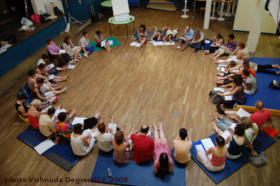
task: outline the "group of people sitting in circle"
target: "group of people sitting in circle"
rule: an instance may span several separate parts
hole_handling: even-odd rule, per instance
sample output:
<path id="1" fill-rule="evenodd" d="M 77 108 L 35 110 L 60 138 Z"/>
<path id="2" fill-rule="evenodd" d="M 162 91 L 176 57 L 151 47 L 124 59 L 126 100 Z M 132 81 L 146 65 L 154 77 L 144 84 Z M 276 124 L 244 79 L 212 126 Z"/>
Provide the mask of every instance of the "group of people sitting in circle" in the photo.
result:
<path id="1" fill-rule="evenodd" d="M 58 95 L 66 91 L 66 87 L 61 87 L 55 83 L 68 80 L 69 76 L 57 76 L 56 71 L 66 71 L 68 63 L 72 60 L 77 61 L 81 60 L 80 52 L 83 52 L 86 57 L 93 52 L 94 46 L 89 46 L 89 34 L 84 31 L 79 43 L 80 46 L 75 46 L 72 42 L 70 37 L 66 36 L 60 49 L 51 39 L 47 39 L 47 50 L 49 55 L 45 54 L 38 60 L 36 68 L 28 71 L 27 90 L 23 91 L 19 91 L 15 107 L 21 119 L 28 121 L 33 128 L 38 130 L 45 136 L 51 138 L 55 138 L 55 143 L 70 141 L 74 154 L 80 156 L 84 156 L 91 152 L 96 142 L 98 143 L 100 153 L 108 153 L 113 152 L 113 158 L 116 163 L 121 164 L 129 163 L 132 159 L 138 164 L 142 164 L 154 160 L 154 173 L 157 175 L 162 175 L 173 172 L 173 167 L 174 163 L 171 154 L 171 149 L 168 144 L 163 129 L 163 123 L 161 122 L 159 128 L 154 122 L 152 131 L 148 125 L 142 125 L 139 131 L 134 125 L 130 133 L 126 135 L 124 130 L 119 128 L 115 131 L 107 126 L 98 111 L 94 117 L 86 119 L 83 123 L 73 124 L 71 122 L 76 112 L 75 110 L 66 110 L 60 105 L 55 108 L 50 105 L 58 101 Z M 218 73 L 217 84 L 228 89 L 231 93 L 224 94 L 219 92 L 219 95 L 224 96 L 233 95 L 232 101 L 225 101 L 217 106 L 217 112 L 213 116 L 213 130 L 218 133 L 216 140 L 217 146 L 208 150 L 207 152 L 197 151 L 197 158 L 209 171 L 221 171 L 225 166 L 225 158 L 236 159 L 242 155 L 243 148 L 247 146 L 255 157 L 257 154 L 253 147 L 253 142 L 257 135 L 259 130 L 267 121 L 272 119 L 272 115 L 268 109 L 264 109 L 264 105 L 262 101 L 258 100 L 255 105 L 257 111 L 249 117 L 238 117 L 235 111 L 226 111 L 222 107 L 231 107 L 236 103 L 241 104 L 245 102 L 245 97 L 244 93 L 253 94 L 256 90 L 256 75 L 255 71 L 274 74 L 279 74 L 279 72 L 270 71 L 266 68 L 279 68 L 279 65 L 260 65 L 250 62 L 249 51 L 241 41 L 236 49 L 236 42 L 233 34 L 228 34 L 228 44 L 224 46 L 224 38 L 218 33 L 215 37 L 215 39 L 209 50 L 205 50 L 204 54 L 215 53 L 210 57 L 215 60 L 223 54 L 231 55 L 229 59 L 216 61 L 217 64 L 225 64 L 228 72 Z M 185 128 L 181 128 L 178 135 L 173 141 L 175 164 L 180 167 L 185 167 L 191 158 L 190 151 L 192 147 L 192 140 Z M 176 48 L 182 51 L 190 45 L 198 50 L 204 45 L 204 33 L 198 31 L 194 32 L 188 25 L 185 30 L 185 35 L 179 38 L 179 44 Z M 173 42 L 174 38 L 178 33 L 179 29 L 172 30 L 168 27 L 162 28 L 167 33 L 163 37 L 163 32 L 154 27 L 154 33 L 151 39 Z M 145 43 L 147 35 L 145 25 L 141 25 L 139 31 L 139 39 L 142 45 Z M 97 31 L 95 37 L 96 47 L 101 47 L 100 43 L 104 40 L 100 31 Z M 57 68 L 53 63 L 47 64 L 50 57 L 58 60 L 59 64 Z M 103 47 L 110 53 L 112 50 L 107 42 Z M 111 115 L 109 124 L 117 124 Z M 25 103 L 31 96 L 30 105 Z M 61 48 L 65 50 L 65 53 L 60 53 Z M 210 154 L 212 154 L 212 158 L 208 159 Z M 226 119 L 226 116 L 233 120 Z M 227 133 L 231 135 L 224 135 Z"/>

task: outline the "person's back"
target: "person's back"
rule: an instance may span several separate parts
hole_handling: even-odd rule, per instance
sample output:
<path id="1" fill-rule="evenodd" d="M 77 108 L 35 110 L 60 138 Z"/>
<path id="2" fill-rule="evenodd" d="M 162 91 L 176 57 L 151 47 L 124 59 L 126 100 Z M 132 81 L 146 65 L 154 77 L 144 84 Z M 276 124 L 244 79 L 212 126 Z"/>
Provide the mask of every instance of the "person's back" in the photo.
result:
<path id="1" fill-rule="evenodd" d="M 244 90 L 245 93 L 248 94 L 253 94 L 255 93 L 257 88 L 257 84 L 256 79 L 253 75 L 249 74 L 250 75 L 246 78 L 245 83 L 246 84 L 250 84 L 250 88 L 249 90 L 245 89 Z"/>
<path id="2" fill-rule="evenodd" d="M 247 142 L 251 142 L 252 143 L 255 139 L 257 135 L 256 134 L 258 130 L 258 125 L 256 123 L 252 123 L 252 127 L 246 129 L 245 132 L 245 137 Z"/>
<path id="3" fill-rule="evenodd" d="M 192 147 L 192 142 L 190 138 L 187 134 L 187 130 L 183 128 L 182 127 L 179 131 L 179 136 L 175 139 L 173 140 L 174 150 L 174 155 L 176 162 L 181 163 L 179 164 L 184 164 L 190 161 L 191 156 L 190 154 L 190 150 Z"/>
<path id="4" fill-rule="evenodd" d="M 212 159 L 210 160 L 212 165 L 215 166 L 220 167 L 218 166 L 223 166 L 225 163 L 226 158 L 227 154 L 227 147 L 225 146 L 221 148 L 220 149 L 216 147 L 214 149 L 212 155 Z"/>
<path id="5" fill-rule="evenodd" d="M 109 151 L 113 150 L 113 145 L 112 143 L 114 139 L 114 136 L 110 133 L 99 133 L 97 137 L 98 144 L 100 149 L 105 152 L 109 152 Z"/>
<path id="6" fill-rule="evenodd" d="M 263 110 L 259 110 L 255 112 L 255 113 L 250 116 L 250 118 L 252 121 L 252 122 L 257 124 L 259 129 L 267 122 L 267 120 L 272 118 L 272 116 L 271 112 L 267 109 L 261 109 Z"/>
<path id="7" fill-rule="evenodd" d="M 233 135 L 232 137 L 232 141 L 231 141 L 228 149 L 228 153 L 231 155 L 240 155 L 242 152 L 243 148 L 245 144 L 245 138 L 243 137 L 238 137 L 237 135 Z"/>
<path id="8" fill-rule="evenodd" d="M 131 140 L 132 140 L 134 144 L 133 155 L 133 160 L 137 163 L 144 163 L 152 159 L 153 156 L 152 155 L 154 148 L 154 141 L 150 138 L 144 135 L 138 135 L 134 134 L 132 135 L 131 136 Z"/>
<path id="9" fill-rule="evenodd" d="M 39 121 L 39 129 L 42 134 L 47 137 L 51 136 L 53 134 L 54 130 L 54 122 L 52 118 L 47 114 L 43 114 L 45 115 L 41 115 Z"/>

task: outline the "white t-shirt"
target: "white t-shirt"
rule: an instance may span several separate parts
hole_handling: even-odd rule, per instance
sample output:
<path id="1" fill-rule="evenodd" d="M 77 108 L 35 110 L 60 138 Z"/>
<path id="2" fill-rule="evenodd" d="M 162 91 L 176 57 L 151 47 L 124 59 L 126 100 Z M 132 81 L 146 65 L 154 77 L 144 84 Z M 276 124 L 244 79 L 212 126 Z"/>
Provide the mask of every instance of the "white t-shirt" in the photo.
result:
<path id="1" fill-rule="evenodd" d="M 79 41 L 79 45 L 83 48 L 84 48 L 89 45 L 89 38 L 85 38 L 84 35 Z"/>
<path id="2" fill-rule="evenodd" d="M 40 59 L 39 59 L 37 63 L 37 68 L 40 64 L 44 64 L 45 65 L 46 64 L 42 58 Z"/>
<path id="3" fill-rule="evenodd" d="M 105 152 L 109 152 L 109 151 L 113 150 L 113 143 L 112 143 L 114 139 L 114 136 L 110 133 L 102 133 L 104 134 L 99 133 L 97 137 L 98 144 L 100 149 Z"/>
<path id="4" fill-rule="evenodd" d="M 256 123 L 253 123 L 252 126 L 252 128 L 249 128 L 245 130 L 245 137 L 247 142 L 251 142 L 252 143 L 255 139 L 257 135 L 253 136 L 253 135 L 258 129 L 258 127 Z"/>

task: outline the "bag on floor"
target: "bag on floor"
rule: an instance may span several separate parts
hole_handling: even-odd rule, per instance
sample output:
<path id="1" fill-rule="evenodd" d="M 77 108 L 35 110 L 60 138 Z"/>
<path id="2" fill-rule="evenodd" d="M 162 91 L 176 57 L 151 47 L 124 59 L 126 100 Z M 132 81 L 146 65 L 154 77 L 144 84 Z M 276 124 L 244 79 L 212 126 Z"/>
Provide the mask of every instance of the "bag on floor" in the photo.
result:
<path id="1" fill-rule="evenodd" d="M 30 16 L 30 20 L 31 19 L 33 23 L 40 23 L 40 16 L 37 14 L 33 14 Z"/>
<path id="2" fill-rule="evenodd" d="M 218 105 L 223 103 L 224 101 L 224 97 L 217 94 L 219 91 L 210 91 L 209 94 L 209 99 L 210 103 L 217 104 Z"/>
<path id="3" fill-rule="evenodd" d="M 40 19 L 41 23 L 44 23 L 48 21 L 47 19 L 49 16 L 50 15 L 41 11 L 40 12 Z"/>
<path id="4" fill-rule="evenodd" d="M 280 83 L 275 80 L 271 81 L 271 83 L 269 84 L 269 88 L 273 89 L 280 90 Z"/>
<path id="5" fill-rule="evenodd" d="M 265 154 L 263 153 L 259 154 L 258 156 L 254 156 L 250 155 L 249 160 L 250 163 L 255 166 L 258 167 L 262 166 L 267 164 L 268 160 L 267 162 L 267 158 Z"/>

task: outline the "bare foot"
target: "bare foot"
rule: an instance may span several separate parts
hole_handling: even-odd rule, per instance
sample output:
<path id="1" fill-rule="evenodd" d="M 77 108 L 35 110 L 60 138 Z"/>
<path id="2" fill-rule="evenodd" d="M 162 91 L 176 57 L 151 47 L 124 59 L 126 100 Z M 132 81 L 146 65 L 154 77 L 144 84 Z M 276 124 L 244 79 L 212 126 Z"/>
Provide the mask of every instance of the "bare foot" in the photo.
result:
<path id="1" fill-rule="evenodd" d="M 163 122 L 160 123 L 160 128 L 163 129 Z"/>
<path id="2" fill-rule="evenodd" d="M 158 130 L 158 129 L 155 123 L 153 123 L 154 130 Z"/>
<path id="3" fill-rule="evenodd" d="M 101 112 L 97 112 L 95 116 L 96 119 L 98 120 L 100 118 Z"/>
<path id="4" fill-rule="evenodd" d="M 75 109 L 70 113 L 69 117 L 71 118 L 76 114 L 76 110 Z"/>
<path id="5" fill-rule="evenodd" d="M 104 119 L 101 119 L 100 123 L 103 123 L 104 121 Z"/>
<path id="6" fill-rule="evenodd" d="M 113 116 L 111 114 L 110 119 L 111 124 L 112 123 L 115 123 Z"/>
<path id="7" fill-rule="evenodd" d="M 68 109 L 66 113 L 69 114 L 72 110 L 73 109 L 69 109 L 69 111 Z"/>
<path id="8" fill-rule="evenodd" d="M 212 129 L 216 132 L 217 132 L 218 128 L 215 122 L 213 120 L 213 125 Z"/>

